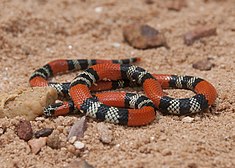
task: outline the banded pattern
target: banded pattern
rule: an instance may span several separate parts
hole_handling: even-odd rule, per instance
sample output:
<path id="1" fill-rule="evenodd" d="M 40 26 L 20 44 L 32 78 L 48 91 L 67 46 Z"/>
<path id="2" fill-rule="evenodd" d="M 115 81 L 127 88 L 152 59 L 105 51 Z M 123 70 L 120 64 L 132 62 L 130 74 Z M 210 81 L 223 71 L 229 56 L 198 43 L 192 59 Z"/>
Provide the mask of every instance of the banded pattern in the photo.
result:
<path id="1" fill-rule="evenodd" d="M 88 67 L 93 65 L 106 63 L 125 64 L 129 64 L 140 61 L 140 58 L 136 57 L 128 59 L 112 60 L 92 59 L 91 60 L 85 59 L 76 59 L 72 60 L 66 59 L 60 59 L 52 61 L 48 63 L 42 67 L 34 71 L 29 80 L 30 86 L 34 87 L 37 86 L 44 86 L 53 85 L 53 83 L 49 83 L 47 82 L 48 78 L 52 77 L 58 74 L 72 71 L 81 70 L 87 69 Z M 63 92 L 62 90 L 61 94 Z"/>
<path id="2" fill-rule="evenodd" d="M 89 90 L 89 87 L 96 82 L 100 80 L 107 79 L 113 80 L 124 79 L 132 79 L 132 81 L 137 80 L 140 74 L 145 73 L 140 80 L 140 84 L 143 84 L 145 80 L 150 78 L 154 80 L 158 83 L 156 79 L 150 74 L 142 68 L 130 65 L 106 64 L 102 64 L 98 65 L 95 65 L 89 68 L 76 77 L 71 83 L 69 92 L 72 99 L 77 109 L 83 112 L 88 115 L 98 119 L 116 123 L 130 126 L 145 125 L 154 120 L 155 116 L 155 107 L 152 102 L 152 101 L 147 98 L 144 98 L 141 96 L 133 94 L 126 96 L 129 98 L 125 100 L 124 104 L 133 107 L 138 107 L 141 109 L 124 109 L 106 105 L 107 103 L 103 103 L 93 97 L 92 96 Z M 142 103 L 138 104 L 134 102 Z"/>
<path id="3" fill-rule="evenodd" d="M 153 76 L 142 68 L 132 65 L 115 65 L 110 63 L 130 63 L 139 61 L 139 58 L 130 58 L 132 59 L 118 60 L 56 60 L 47 64 L 33 73 L 30 79 L 30 86 L 50 86 L 55 88 L 61 96 L 68 96 L 68 90 L 76 104 L 74 105 L 73 101 L 57 103 L 44 109 L 45 116 L 52 116 L 63 115 L 74 112 L 77 109 L 81 110 L 88 115 L 99 119 L 121 124 L 133 125 L 144 125 L 152 121 L 155 117 L 156 106 L 161 112 L 168 114 L 174 114 L 179 115 L 198 112 L 204 110 L 214 103 L 217 96 L 215 88 L 208 82 L 200 78 L 192 76 L 180 76 L 164 74 L 154 74 Z M 60 73 L 86 68 L 96 63 L 108 63 L 110 64 L 96 65 L 83 72 L 79 75 L 70 83 L 59 83 L 47 82 L 48 78 Z M 90 87 L 91 91 L 99 91 L 120 88 L 130 86 L 130 87 L 142 85 L 146 94 L 150 99 L 144 96 L 130 93 L 110 92 L 97 94 L 93 97 L 90 93 L 88 87 Z M 167 89 L 171 88 L 176 89 L 188 89 L 193 91 L 197 94 L 191 98 L 177 99 L 176 100 L 163 94 L 162 88 Z M 121 109 L 116 107 L 137 108 L 139 109 Z M 100 81 L 103 79 L 109 79 L 112 81 Z M 77 88 L 81 89 L 80 91 L 76 91 Z M 98 85 L 93 85 L 96 81 Z"/>
<path id="4" fill-rule="evenodd" d="M 198 94 L 191 98 L 185 99 L 174 99 L 166 96 L 162 96 L 160 103 L 159 108 L 161 112 L 179 115 L 191 113 L 195 113 L 206 109 L 208 106 L 213 104 L 216 98 L 216 91 L 212 85 L 208 82 L 200 78 L 197 78 L 193 76 L 181 76 L 162 74 L 155 74 L 154 77 L 160 82 L 161 86 L 166 89 L 168 88 L 189 89 L 193 91 Z M 104 81 L 98 82 L 98 84 L 94 90 L 100 90 L 99 85 L 104 89 L 103 85 L 108 87 L 105 89 L 111 89 L 110 86 L 116 86 L 112 88 L 114 89 L 118 87 L 117 83 L 122 83 L 121 87 L 125 85 L 126 86 L 132 86 L 137 84 L 128 80 L 121 80 L 117 81 Z M 71 113 L 74 109 L 74 107 L 70 108 L 66 107 L 67 106 L 58 107 L 58 104 L 52 107 L 55 107 L 53 108 L 50 107 L 51 111 L 57 111 L 57 115 L 62 114 L 66 114 L 70 111 Z M 135 95 L 127 94 L 126 99 L 133 100 L 135 97 Z M 133 105 L 132 101 L 130 100 L 129 105 L 125 105 L 125 107 L 136 108 L 138 107 Z M 115 99 L 119 98 L 113 95 L 113 93 L 107 93 Z M 63 109 L 64 113 L 61 113 L 59 109 L 62 109 L 62 107 L 67 108 L 67 110 Z M 47 108 L 45 111 L 49 111 Z M 176 84 L 180 82 L 181 80 L 180 84 Z M 122 74 L 125 76 L 125 73 Z M 140 103 L 136 103 L 139 105 Z M 50 114 L 54 112 L 50 112 Z M 99 101 L 103 102 L 102 100 Z M 113 104 L 116 105 L 118 104 Z"/>
<path id="5" fill-rule="evenodd" d="M 153 108 L 155 108 L 155 106 L 152 101 L 145 96 L 141 94 L 132 93 L 120 92 L 106 92 L 104 93 L 98 93 L 93 96 L 94 102 L 99 101 L 107 105 L 118 107 L 131 108 L 139 109 L 145 106 L 149 106 Z M 44 108 L 44 114 L 47 116 L 55 116 L 71 114 L 75 114 L 77 111 L 72 100 L 70 100 L 66 102 L 66 101 L 53 104 L 48 106 L 49 107 Z M 91 114 L 95 113 L 94 111 L 93 112 L 89 112 L 89 114 Z M 110 98 L 110 94 L 114 98 L 112 99 Z M 91 116 L 95 116 L 95 114 L 94 115 Z M 87 110 L 82 110 L 85 111 Z"/>
<path id="6" fill-rule="evenodd" d="M 162 89 L 187 89 L 192 91 L 196 93 L 198 95 L 193 96 L 192 98 L 180 99 L 174 99 L 167 96 L 163 96 L 160 101 L 159 108 L 160 111 L 164 113 L 175 114 L 179 115 L 192 113 L 196 113 L 202 111 L 206 109 L 215 102 L 217 95 L 215 88 L 208 82 L 200 78 L 199 78 L 192 76 L 185 76 L 162 74 L 153 74 L 154 77 L 158 80 L 161 85 Z M 140 85 L 135 82 L 131 82 L 128 80 L 120 80 L 116 81 L 108 81 L 102 82 L 102 85 L 109 85 L 108 83 L 112 82 L 112 86 L 116 86 L 111 89 L 116 89 L 117 83 L 123 82 L 123 86 L 138 86 Z M 92 87 L 93 90 L 99 90 L 99 85 Z M 141 78 L 138 79 L 141 80 Z M 106 88 L 109 89 L 111 88 Z"/>
<path id="7" fill-rule="evenodd" d="M 148 91 L 146 94 L 150 99 L 154 101 L 156 106 L 158 107 L 161 112 L 166 113 L 181 115 L 183 114 L 196 113 L 204 110 L 208 108 L 209 105 L 205 95 L 201 94 L 198 94 L 192 97 L 193 98 L 176 99 L 163 95 L 163 93 L 161 89 L 158 84 L 157 85 L 155 80 L 151 80 L 150 84 L 148 84 L 149 89 L 145 89 L 150 90 L 151 89 L 155 91 L 153 93 Z M 133 65 L 125 65 L 120 67 L 124 67 L 123 71 L 121 70 L 123 80 L 124 79 L 128 79 L 131 81 L 136 81 L 137 84 L 142 84 L 148 79 L 153 79 L 153 76 L 146 71 L 143 71 L 143 69 L 135 66 Z M 202 79 L 194 77 L 184 76 L 177 76 L 172 75 L 170 78 L 169 83 L 169 87 L 178 88 L 190 89 L 193 90 L 198 83 L 202 81 Z"/>
<path id="8" fill-rule="evenodd" d="M 75 102 L 77 108 L 80 109 L 80 105 L 82 106 L 84 100 L 91 97 L 89 91 L 87 87 L 91 87 L 92 82 L 96 82 L 103 79 L 104 77 L 109 79 L 114 80 L 124 79 L 123 83 L 127 80 L 133 81 L 137 83 L 137 85 L 143 85 L 147 97 L 151 99 L 154 103 L 154 104 L 161 112 L 179 115 L 187 114 L 192 113 L 196 113 L 207 109 L 209 105 L 215 101 L 217 94 L 214 88 L 211 84 L 207 82 L 202 79 L 190 76 L 183 76 L 167 75 L 157 76 L 160 78 L 164 77 L 167 82 L 163 83 L 161 88 L 159 81 L 155 79 L 152 75 L 143 69 L 139 67 L 132 65 L 95 65 L 88 69 L 86 73 L 91 73 L 87 75 L 82 74 L 75 78 L 71 84 L 70 93 L 71 97 Z M 162 87 L 167 88 L 180 88 L 194 90 L 197 94 L 191 98 L 175 99 L 165 95 L 162 90 Z M 83 89 L 85 95 L 89 97 L 83 98 L 77 96 Z M 85 88 L 79 87 L 82 85 L 86 85 Z M 91 79 L 90 75 L 93 75 L 94 80 Z M 129 106 L 134 107 L 133 102 Z M 79 93 L 75 91 L 80 89 Z M 101 69 L 107 69 L 105 71 Z M 111 74 L 107 74 L 108 71 Z M 90 82 L 84 82 L 85 80 Z M 99 111 L 96 112 L 99 113 Z"/>
<path id="9" fill-rule="evenodd" d="M 193 91 L 195 87 L 199 82 L 203 81 L 203 79 L 192 76 L 183 76 L 171 75 L 170 78 L 169 83 L 169 87 L 173 88 L 184 89 L 188 89 Z"/>
<path id="10" fill-rule="evenodd" d="M 80 108 L 80 111 L 84 112 L 86 114 L 91 117 L 98 119 L 98 120 L 112 122 L 116 124 L 126 124 L 128 121 L 128 110 L 110 106 L 105 105 L 99 101 L 95 98 L 91 97 L 92 98 L 87 98 L 83 103 Z"/>

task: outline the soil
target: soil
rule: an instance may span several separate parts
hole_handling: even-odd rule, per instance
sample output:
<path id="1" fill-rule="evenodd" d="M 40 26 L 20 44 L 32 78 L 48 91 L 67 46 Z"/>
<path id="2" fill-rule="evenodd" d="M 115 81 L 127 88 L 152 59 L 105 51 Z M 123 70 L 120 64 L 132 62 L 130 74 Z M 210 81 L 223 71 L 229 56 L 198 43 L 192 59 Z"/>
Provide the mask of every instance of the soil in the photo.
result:
<path id="1" fill-rule="evenodd" d="M 0 167 L 71 167 L 70 163 L 79 164 L 78 159 L 83 159 L 95 167 L 175 167 L 235 167 L 235 80 L 235 5 L 234 0 L 205 0 L 187 1 L 187 6 L 178 11 L 168 10 L 166 1 L 142 0 L 129 1 L 125 0 L 36 0 L 32 1 L 28 0 L 21 1 L 17 0 L 1 0 L 0 11 L 0 91 L 6 93 L 20 87 L 29 87 L 28 80 L 33 71 L 50 61 L 62 58 L 77 59 L 94 59 L 99 58 L 108 59 L 129 58 L 135 56 L 141 57 L 143 61 L 137 64 L 153 73 L 162 73 L 197 76 L 207 80 L 215 86 L 218 92 L 217 102 L 205 112 L 191 116 L 194 120 L 188 123 L 181 120 L 186 116 L 158 115 L 154 123 L 141 127 L 129 127 L 105 123 L 112 131 L 113 141 L 109 144 L 105 144 L 100 141 L 97 126 L 99 122 L 88 118 L 88 127 L 81 141 L 86 145 L 84 149 L 77 151 L 66 139 L 69 127 L 81 116 L 70 116 L 51 118 L 38 117 L 31 122 L 34 132 L 43 128 L 54 128 L 59 135 L 62 145 L 56 149 L 45 145 L 38 154 L 32 154 L 28 143 L 18 137 L 15 130 L 18 122 L 22 119 L 21 117 L 0 119 L 0 127 L 3 131 L 0 135 Z M 165 34 L 170 50 L 163 47 L 141 50 L 135 49 L 125 42 L 122 33 L 122 27 L 136 22 L 147 24 Z M 190 46 L 184 45 L 183 34 L 199 25 L 216 25 L 217 35 L 199 39 Z M 209 71 L 202 71 L 193 68 L 192 64 L 203 59 L 209 59 L 214 65 Z M 193 95 L 190 91 L 176 90 L 164 90 L 173 97 L 187 97 Z M 77 73 L 72 73 L 55 77 L 51 81 L 71 81 Z"/>

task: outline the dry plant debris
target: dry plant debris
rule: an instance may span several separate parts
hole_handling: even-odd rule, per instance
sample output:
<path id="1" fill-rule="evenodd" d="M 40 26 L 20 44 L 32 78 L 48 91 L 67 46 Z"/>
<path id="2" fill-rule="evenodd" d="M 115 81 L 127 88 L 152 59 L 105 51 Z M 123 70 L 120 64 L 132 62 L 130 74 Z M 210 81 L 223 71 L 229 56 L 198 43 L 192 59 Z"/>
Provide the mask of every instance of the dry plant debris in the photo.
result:
<path id="1" fill-rule="evenodd" d="M 216 28 L 215 26 L 209 26 L 205 25 L 207 26 L 198 26 L 194 29 L 184 34 L 184 43 L 187 45 L 192 45 L 194 42 L 195 41 L 201 38 L 206 37 L 217 35 Z"/>
<path id="2" fill-rule="evenodd" d="M 68 140 L 70 140 L 70 138 L 76 137 L 76 139 L 79 139 L 83 137 L 84 135 L 85 130 L 86 132 L 87 126 L 87 121 L 85 116 L 83 116 L 83 117 L 79 119 L 79 120 L 75 122 L 71 128 L 68 136 Z"/>

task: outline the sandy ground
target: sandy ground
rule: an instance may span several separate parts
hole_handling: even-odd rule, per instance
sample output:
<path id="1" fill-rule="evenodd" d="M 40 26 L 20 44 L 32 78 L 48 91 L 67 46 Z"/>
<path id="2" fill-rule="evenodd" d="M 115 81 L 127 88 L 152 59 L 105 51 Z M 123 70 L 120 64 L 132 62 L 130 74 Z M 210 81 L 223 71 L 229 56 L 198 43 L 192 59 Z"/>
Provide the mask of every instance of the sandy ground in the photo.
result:
<path id="1" fill-rule="evenodd" d="M 187 1 L 188 6 L 184 8 L 179 12 L 171 11 L 166 8 L 166 2 L 153 0 L 153 3 L 149 4 L 144 0 L 129 1 L 125 0 L 45 0 L 37 0 L 33 1 L 27 0 L 0 0 L 0 7 L 0 85 L 0 92 L 7 92 L 19 87 L 28 87 L 28 79 L 32 72 L 49 61 L 60 58 L 102 58 L 109 59 L 126 58 L 134 56 L 142 57 L 142 61 L 138 65 L 154 73 L 165 73 L 187 75 L 194 75 L 210 81 L 216 88 L 219 95 L 215 107 L 211 108 L 206 112 L 192 116 L 195 120 L 191 123 L 182 123 L 182 117 L 172 116 L 160 116 L 152 124 L 142 127 L 127 127 L 105 123 L 112 131 L 114 139 L 110 145 L 101 143 L 96 129 L 98 122 L 92 119 L 88 119 L 88 128 L 82 141 L 85 145 L 85 149 L 77 153 L 71 152 L 71 146 L 68 142 L 58 149 L 53 149 L 48 146 L 43 147 L 39 155 L 32 154 L 27 143 L 19 139 L 15 132 L 15 125 L 21 118 L 7 119 L 0 119 L 0 126 L 7 128 L 6 132 L 0 136 L 0 167 L 70 167 L 69 164 L 78 158 L 82 158 L 95 167 L 184 167 L 194 168 L 199 167 L 235 167 L 235 80 L 235 55 L 235 4 L 234 0 L 220 1 Z M 163 47 L 155 49 L 139 50 L 133 48 L 123 41 L 122 27 L 132 22 L 140 22 L 148 24 L 164 33 L 171 48 L 170 51 Z M 74 116 L 68 116 L 49 119 L 32 121 L 33 131 L 48 127 L 52 127 L 58 130 L 60 139 L 66 141 L 67 130 L 78 118 Z M 182 35 L 199 24 L 212 24 L 216 26 L 218 35 L 204 38 L 196 42 L 191 46 L 184 45 Z M 201 71 L 192 68 L 192 64 L 196 61 L 210 57 L 215 65 L 210 71 Z M 174 97 L 183 97 L 193 95 L 190 91 L 170 90 L 169 94 Z M 53 81 L 70 81 L 77 73 L 55 77 Z"/>

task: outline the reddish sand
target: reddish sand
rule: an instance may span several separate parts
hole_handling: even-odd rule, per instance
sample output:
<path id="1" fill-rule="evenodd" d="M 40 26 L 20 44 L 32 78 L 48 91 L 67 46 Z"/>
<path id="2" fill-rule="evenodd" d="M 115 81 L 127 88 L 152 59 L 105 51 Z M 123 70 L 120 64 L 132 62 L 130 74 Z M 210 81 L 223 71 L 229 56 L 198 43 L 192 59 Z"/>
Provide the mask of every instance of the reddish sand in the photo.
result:
<path id="1" fill-rule="evenodd" d="M 0 167 L 70 167 L 69 164 L 78 158 L 82 158 L 95 167 L 182 167 L 194 168 L 199 167 L 235 167 L 235 84 L 235 68 L 235 7 L 234 0 L 221 1 L 205 0 L 187 1 L 188 5 L 177 12 L 166 9 L 166 2 L 153 0 L 149 5 L 145 0 L 128 1 L 124 0 L 117 1 L 113 0 L 48 0 L 20 1 L 14 0 L 10 1 L 2 0 L 0 7 L 0 76 L 1 80 L 0 85 L 1 92 L 7 92 L 19 87 L 28 87 L 28 79 L 32 72 L 49 61 L 60 58 L 101 58 L 108 59 L 127 58 L 135 56 L 141 57 L 142 61 L 138 65 L 153 73 L 165 73 L 185 75 L 194 75 L 210 81 L 216 88 L 218 92 L 218 98 L 215 105 L 206 112 L 191 116 L 195 120 L 189 124 L 182 121 L 183 117 L 158 115 L 157 119 L 149 125 L 142 127 L 128 127 L 105 123 L 112 131 L 113 141 L 109 144 L 103 144 L 99 139 L 97 128 L 98 122 L 92 119 L 88 119 L 88 128 L 82 141 L 85 145 L 84 149 L 76 152 L 72 144 L 66 141 L 67 131 L 76 120 L 78 116 L 70 116 L 47 119 L 39 118 L 32 122 L 34 132 L 42 128 L 53 127 L 59 136 L 62 146 L 58 149 L 53 149 L 48 146 L 44 146 L 38 155 L 32 154 L 29 145 L 18 137 L 15 132 L 15 126 L 21 118 L 8 119 L 4 118 L 0 119 L 0 128 L 6 127 L 6 132 L 0 136 Z M 150 25 L 165 34 L 170 50 L 163 47 L 145 50 L 137 50 L 124 42 L 122 34 L 122 27 L 133 22 L 140 22 Z M 186 46 L 183 42 L 182 35 L 196 26 L 205 24 L 217 26 L 217 35 L 200 39 L 191 46 Z M 193 68 L 192 64 L 199 60 L 209 58 L 216 65 L 209 71 L 201 71 Z M 193 96 L 192 92 L 179 90 L 165 90 L 173 97 Z M 76 73 L 54 77 L 52 81 L 69 81 L 75 77 Z"/>

